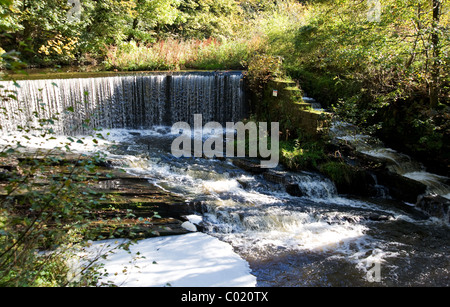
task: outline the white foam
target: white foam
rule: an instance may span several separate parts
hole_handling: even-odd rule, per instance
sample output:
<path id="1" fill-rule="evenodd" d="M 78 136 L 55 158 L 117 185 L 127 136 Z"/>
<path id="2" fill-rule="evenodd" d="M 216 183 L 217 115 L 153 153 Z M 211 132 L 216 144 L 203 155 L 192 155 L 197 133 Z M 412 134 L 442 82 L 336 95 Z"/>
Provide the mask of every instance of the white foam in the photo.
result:
<path id="1" fill-rule="evenodd" d="M 199 225 L 203 220 L 203 217 L 201 215 L 193 214 L 191 215 L 186 216 L 186 217 L 191 223 L 195 225 Z"/>
<path id="2" fill-rule="evenodd" d="M 130 252 L 114 248 L 125 241 L 106 240 L 94 243 L 89 251 L 93 256 L 99 251 L 112 250 L 112 254 L 108 256 L 106 260 L 100 260 L 104 265 L 104 269 L 110 276 L 102 277 L 100 281 L 105 283 L 109 282 L 122 287 L 162 287 L 166 286 L 179 287 L 256 287 L 256 278 L 252 275 L 248 263 L 237 255 L 229 244 L 222 242 L 216 238 L 202 233 L 192 233 L 185 235 L 153 238 L 142 240 L 130 246 Z"/>

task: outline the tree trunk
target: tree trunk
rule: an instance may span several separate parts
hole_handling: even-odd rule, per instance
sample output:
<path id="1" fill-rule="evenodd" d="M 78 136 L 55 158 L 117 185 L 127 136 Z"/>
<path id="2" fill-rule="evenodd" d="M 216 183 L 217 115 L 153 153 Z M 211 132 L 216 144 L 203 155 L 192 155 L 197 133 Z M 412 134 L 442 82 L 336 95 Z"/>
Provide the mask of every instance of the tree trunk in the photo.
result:
<path id="1" fill-rule="evenodd" d="M 136 17 L 133 21 L 132 30 L 129 34 L 128 39 L 127 37 L 127 41 L 131 41 L 131 40 L 135 39 L 134 32 L 134 30 L 136 30 L 139 23 L 138 17 Z"/>
<path id="2" fill-rule="evenodd" d="M 431 41 L 432 43 L 432 52 L 433 56 L 431 74 L 431 78 L 432 80 L 430 88 L 430 107 L 433 108 L 437 107 L 439 100 L 440 67 L 440 63 L 439 56 L 440 58 L 439 33 L 439 27 L 441 11 L 442 0 L 433 0 L 433 10 L 432 33 Z"/>

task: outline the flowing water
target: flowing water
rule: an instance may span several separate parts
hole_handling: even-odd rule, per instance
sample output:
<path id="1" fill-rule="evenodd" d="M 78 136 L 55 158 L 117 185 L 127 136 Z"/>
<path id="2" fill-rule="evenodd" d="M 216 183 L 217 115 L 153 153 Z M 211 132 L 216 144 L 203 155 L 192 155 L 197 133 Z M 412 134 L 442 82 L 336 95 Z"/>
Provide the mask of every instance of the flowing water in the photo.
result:
<path id="1" fill-rule="evenodd" d="M 202 114 L 205 121 L 216 121 L 223 124 L 227 121 L 237 121 L 244 117 L 245 111 L 243 96 L 242 74 L 238 72 L 191 72 L 193 73 L 151 74 L 139 74 L 122 76 L 87 78 L 27 80 L 20 80 L 16 82 L 0 82 L 4 91 L 15 95 L 17 100 L 6 100 L 0 101 L 0 121 L 3 131 L 14 131 L 19 126 L 30 126 L 39 127 L 40 119 L 48 119 L 56 115 L 54 130 L 56 134 L 79 134 L 91 132 L 93 128 L 101 127 L 107 129 L 114 128 L 143 129 L 160 125 L 170 125 L 180 121 L 192 123 L 194 114 Z"/>
<path id="2" fill-rule="evenodd" d="M 379 159 L 387 163 L 388 170 L 411 179 L 421 182 L 427 186 L 429 194 L 439 195 L 450 200 L 450 178 L 428 172 L 424 166 L 419 162 L 404 154 L 396 151 L 390 148 L 386 148 L 380 140 L 368 135 L 361 134 L 357 127 L 347 123 L 341 122 L 335 122 L 331 130 L 331 136 L 342 141 L 350 143 L 360 152 L 374 158 Z"/>
<path id="3" fill-rule="evenodd" d="M 438 219 L 428 219 L 413 207 L 387 199 L 359 199 L 338 195 L 332 182 L 318 174 L 306 172 L 291 173 L 278 168 L 276 172 L 298 185 L 304 196 L 294 197 L 287 193 L 285 185 L 267 181 L 264 175 L 253 175 L 235 166 L 232 159 L 222 160 L 194 158 L 175 159 L 170 153 L 170 145 L 175 136 L 170 134 L 170 128 L 159 127 L 155 130 L 136 131 L 122 130 L 108 131 L 110 138 L 116 140 L 118 146 L 109 148 L 109 156 L 127 171 L 147 178 L 162 188 L 182 196 L 188 201 L 202 203 L 202 209 L 198 213 L 197 228 L 231 244 L 240 255 L 249 261 L 260 286 L 448 286 L 450 282 L 449 234 L 447 225 Z"/>
<path id="4" fill-rule="evenodd" d="M 353 198 L 337 194 L 334 184 L 319 174 L 306 172 L 287 172 L 280 167 L 271 171 L 299 187 L 303 196 L 295 197 L 287 193 L 285 184 L 268 181 L 264 174 L 256 175 L 246 172 L 233 164 L 233 159 L 174 158 L 170 152 L 171 144 L 176 135 L 171 134 L 170 127 L 165 125 L 161 109 L 144 114 L 160 114 L 157 121 L 151 122 L 154 127 L 141 129 L 142 121 L 135 125 L 121 123 L 119 127 L 115 126 L 115 118 L 137 118 L 137 114 L 129 114 L 120 108 L 113 111 L 120 113 L 107 115 L 111 124 L 102 133 L 109 141 L 97 148 L 105 152 L 117 167 L 146 178 L 164 189 L 183 196 L 186 200 L 201 204 L 196 220 L 198 229 L 230 243 L 239 254 L 248 261 L 258 281 L 258 286 L 450 286 L 449 226 L 438 219 L 427 218 L 413 207 L 385 198 L 367 199 Z M 171 120 L 187 119 L 187 111 L 192 105 L 190 95 L 181 95 L 177 101 L 184 101 L 179 105 L 174 104 L 170 112 L 177 110 L 177 115 L 171 114 Z M 205 88 L 215 93 L 228 87 L 227 100 L 234 96 L 242 104 L 241 93 L 235 94 L 235 89 L 202 79 L 201 84 L 210 83 L 196 92 L 203 92 Z M 211 104 L 211 116 L 204 121 L 212 119 L 220 121 L 214 108 L 225 108 L 223 100 L 212 98 L 205 105 Z M 229 118 L 221 118 L 230 121 L 241 119 L 244 107 L 236 101 Z M 240 92 L 240 76 L 233 81 Z M 118 80 L 101 80 L 101 84 L 118 82 Z M 159 89 L 148 92 L 150 96 L 156 91 L 160 93 L 165 91 Z M 188 80 L 177 80 L 180 87 Z M 187 89 L 191 90 L 196 87 L 191 84 Z M 162 85 L 164 77 L 158 76 Z M 148 82 L 152 84 L 155 80 L 149 78 Z M 168 104 L 167 99 L 160 104 Z"/>

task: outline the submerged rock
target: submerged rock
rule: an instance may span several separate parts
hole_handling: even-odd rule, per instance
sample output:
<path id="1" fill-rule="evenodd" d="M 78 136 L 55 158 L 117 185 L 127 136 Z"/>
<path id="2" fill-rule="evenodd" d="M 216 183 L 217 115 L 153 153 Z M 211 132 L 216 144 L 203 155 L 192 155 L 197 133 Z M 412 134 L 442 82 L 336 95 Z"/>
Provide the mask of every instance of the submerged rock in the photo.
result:
<path id="1" fill-rule="evenodd" d="M 302 191 L 297 183 L 291 183 L 286 185 L 286 191 L 289 195 L 299 197 L 305 196 L 305 193 Z"/>

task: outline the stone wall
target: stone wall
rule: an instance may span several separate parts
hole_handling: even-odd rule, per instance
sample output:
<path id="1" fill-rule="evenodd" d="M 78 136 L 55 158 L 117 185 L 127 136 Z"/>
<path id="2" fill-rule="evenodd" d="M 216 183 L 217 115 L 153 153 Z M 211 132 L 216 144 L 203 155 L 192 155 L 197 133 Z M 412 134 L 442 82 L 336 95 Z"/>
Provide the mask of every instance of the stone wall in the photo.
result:
<path id="1" fill-rule="evenodd" d="M 297 136 L 299 129 L 302 134 L 306 134 L 317 137 L 323 134 L 329 127 L 331 116 L 330 114 L 322 111 L 318 111 L 313 109 L 310 103 L 304 102 L 302 98 L 302 91 L 298 88 L 294 82 L 283 80 L 273 80 L 268 83 L 265 88 L 262 99 L 256 102 L 254 110 L 258 119 L 264 119 L 269 122 L 279 122 L 282 138 L 293 137 Z"/>

